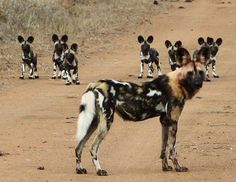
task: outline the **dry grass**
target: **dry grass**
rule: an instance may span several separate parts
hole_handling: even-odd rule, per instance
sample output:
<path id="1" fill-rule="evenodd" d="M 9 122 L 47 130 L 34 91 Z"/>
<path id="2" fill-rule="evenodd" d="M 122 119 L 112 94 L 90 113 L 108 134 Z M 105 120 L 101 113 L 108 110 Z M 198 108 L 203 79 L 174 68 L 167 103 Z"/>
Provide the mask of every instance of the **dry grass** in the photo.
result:
<path id="1" fill-rule="evenodd" d="M 52 0 L 0 0 L 0 59 L 3 64 L 0 64 L 0 72 L 8 71 L 13 73 L 14 68 L 12 67 L 15 65 L 19 66 L 20 62 L 19 59 L 21 54 L 19 45 L 16 41 L 17 35 L 33 35 L 35 39 L 34 47 L 37 51 L 37 53 L 46 55 L 50 57 L 53 48 L 51 39 L 51 35 L 54 33 L 61 35 L 65 33 L 69 35 L 69 42 L 79 42 L 81 52 L 86 54 L 87 50 L 83 49 L 84 42 L 91 40 L 96 40 L 96 43 L 104 46 L 105 41 L 104 37 L 111 34 L 118 34 L 136 27 L 139 22 L 149 18 L 154 15 L 159 13 L 162 8 L 163 2 L 156 5 L 153 4 L 153 0 Z"/>

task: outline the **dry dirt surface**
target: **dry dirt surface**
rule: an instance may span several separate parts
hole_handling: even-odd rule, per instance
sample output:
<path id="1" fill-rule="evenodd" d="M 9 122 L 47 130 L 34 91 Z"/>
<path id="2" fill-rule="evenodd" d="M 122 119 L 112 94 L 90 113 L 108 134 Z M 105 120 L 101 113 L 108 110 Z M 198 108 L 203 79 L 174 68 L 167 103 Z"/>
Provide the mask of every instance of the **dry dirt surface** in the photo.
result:
<path id="1" fill-rule="evenodd" d="M 78 85 L 65 86 L 62 80 L 51 80 L 48 72 L 40 72 L 40 80 L 19 80 L 13 77 L 9 80 L 14 85 L 9 89 L 1 90 L 0 102 L 0 182 L 30 182 L 105 181 L 226 181 L 236 181 L 236 74 L 236 63 L 235 59 L 236 41 L 236 0 L 195 0 L 189 3 L 181 1 L 172 3 L 172 7 L 168 11 L 153 18 L 149 23 L 141 25 L 134 30 L 130 30 L 127 34 L 112 39 L 113 50 L 108 52 L 104 50 L 92 55 L 90 59 L 79 68 L 79 73 L 82 84 Z M 136 39 L 139 34 L 147 36 L 151 33 L 154 37 L 154 45 L 159 50 L 162 63 L 162 69 L 165 73 L 170 71 L 167 59 L 167 51 L 164 45 L 166 39 L 173 41 L 180 39 L 191 52 L 197 47 L 197 37 L 202 36 L 223 37 L 223 43 L 219 51 L 217 68 L 220 78 L 205 83 L 200 93 L 187 103 L 179 122 L 179 128 L 177 136 L 177 150 L 181 164 L 189 167 L 190 171 L 185 173 L 169 172 L 162 172 L 160 159 L 161 133 L 159 118 L 150 119 L 140 123 L 124 122 L 117 115 L 109 133 L 100 148 L 100 158 L 101 164 L 108 172 L 110 176 L 104 177 L 96 176 L 94 167 L 90 159 L 89 149 L 92 139 L 87 143 L 82 158 L 84 165 L 89 173 L 85 175 L 79 175 L 75 173 L 75 157 L 74 150 L 76 145 L 75 136 L 79 104 L 81 96 L 89 82 L 104 78 L 124 80 L 139 83 L 143 81 L 136 79 L 139 72 L 139 46 Z M 50 63 L 50 55 L 47 62 Z"/>

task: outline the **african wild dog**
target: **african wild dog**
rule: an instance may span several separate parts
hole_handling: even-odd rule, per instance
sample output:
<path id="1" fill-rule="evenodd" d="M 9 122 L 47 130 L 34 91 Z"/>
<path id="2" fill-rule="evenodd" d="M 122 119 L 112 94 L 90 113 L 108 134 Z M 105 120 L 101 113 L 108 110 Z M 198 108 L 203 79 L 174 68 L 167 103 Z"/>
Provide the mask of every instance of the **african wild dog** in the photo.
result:
<path id="1" fill-rule="evenodd" d="M 37 73 L 37 54 L 34 54 L 34 53 L 30 45 L 34 41 L 34 37 L 33 36 L 29 36 L 26 41 L 20 34 L 18 37 L 18 40 L 21 45 L 21 48 L 23 52 L 22 56 L 22 60 L 21 73 L 20 79 L 24 79 L 25 77 L 25 72 L 26 66 L 27 64 L 30 70 L 29 79 L 39 78 L 38 74 Z"/>
<path id="2" fill-rule="evenodd" d="M 176 52 L 178 48 L 182 47 L 182 42 L 180 40 L 175 42 L 175 43 L 173 46 L 172 43 L 168 40 L 166 40 L 165 43 L 165 45 L 168 50 L 168 54 L 169 58 L 168 60 L 171 67 L 172 72 L 173 71 L 176 70 L 176 69 L 181 67 L 183 63 L 179 62 L 179 60 L 177 60 L 176 56 Z"/>
<path id="3" fill-rule="evenodd" d="M 78 60 L 75 55 L 77 51 L 78 47 L 79 46 L 75 43 L 73 43 L 70 48 L 68 48 L 65 52 L 63 64 L 64 70 L 65 68 L 66 81 L 65 85 L 70 85 L 71 83 L 72 82 L 76 84 L 80 84 L 80 82 L 78 78 Z M 71 75 L 70 71 L 73 70 L 73 75 L 71 80 Z"/>
<path id="4" fill-rule="evenodd" d="M 52 59 L 53 61 L 53 72 L 52 79 L 56 79 L 56 77 L 66 79 L 65 71 L 63 67 L 64 55 L 65 50 L 68 49 L 67 40 L 68 40 L 68 36 L 66 34 L 61 37 L 61 39 L 59 39 L 58 35 L 54 34 L 52 35 L 52 39 L 54 43 L 54 45 L 55 45 Z M 57 73 L 57 68 L 59 69 L 58 74 Z"/>
<path id="5" fill-rule="evenodd" d="M 165 75 L 162 75 L 151 81 L 138 85 L 134 83 L 111 80 L 101 80 L 94 83 L 90 83 L 82 98 L 80 108 L 80 114 L 78 118 L 77 136 L 78 144 L 75 151 L 77 157 L 76 168 L 76 172 L 79 174 L 84 174 L 88 171 L 82 166 L 81 159 L 81 155 L 85 144 L 96 129 L 96 135 L 91 147 L 90 152 L 92 156 L 92 160 L 96 169 L 97 175 L 104 176 L 109 174 L 101 168 L 98 158 L 98 152 L 99 146 L 110 128 L 113 121 L 115 111 L 125 120 L 129 120 L 138 122 L 153 117 L 160 116 L 160 121 L 162 125 L 162 147 L 161 151 L 162 167 L 163 171 L 171 171 L 172 167 L 168 165 L 168 157 L 172 160 L 175 170 L 179 172 L 184 172 L 188 170 L 188 168 L 181 166 L 177 160 L 175 148 L 177 128 L 178 121 L 186 100 L 192 98 L 199 90 L 202 86 L 205 74 L 205 65 L 209 59 L 209 48 L 202 48 L 198 53 L 196 61 L 192 61 L 190 56 L 187 50 L 183 48 L 179 48 L 176 53 L 185 63 L 182 67 Z"/>
<path id="6" fill-rule="evenodd" d="M 140 58 L 141 61 L 140 66 L 140 73 L 138 77 L 139 78 L 143 78 L 144 67 L 144 63 L 148 65 L 148 73 L 147 78 L 153 78 L 153 71 L 154 73 L 153 63 L 155 63 L 157 67 L 158 76 L 162 74 L 161 71 L 159 58 L 159 54 L 156 49 L 152 48 L 150 48 L 150 45 L 153 41 L 153 37 L 151 34 L 147 39 L 146 41 L 143 37 L 144 36 L 139 35 L 138 37 L 138 41 L 141 45 Z"/>
<path id="7" fill-rule="evenodd" d="M 207 37 L 206 43 L 204 39 L 205 38 L 200 37 L 198 40 L 198 42 L 200 46 L 200 48 L 203 47 L 209 47 L 210 51 L 210 60 L 208 64 L 206 66 L 206 81 L 210 81 L 209 70 L 209 66 L 212 65 L 212 74 L 214 78 L 219 78 L 219 76 L 216 72 L 216 63 L 217 59 L 216 58 L 219 48 L 219 47 L 222 43 L 223 42 L 222 38 L 218 38 L 215 42 L 213 38 L 209 37 Z M 194 59 L 195 59 L 198 51 L 200 50 L 198 49 L 194 51 L 193 58 Z"/>

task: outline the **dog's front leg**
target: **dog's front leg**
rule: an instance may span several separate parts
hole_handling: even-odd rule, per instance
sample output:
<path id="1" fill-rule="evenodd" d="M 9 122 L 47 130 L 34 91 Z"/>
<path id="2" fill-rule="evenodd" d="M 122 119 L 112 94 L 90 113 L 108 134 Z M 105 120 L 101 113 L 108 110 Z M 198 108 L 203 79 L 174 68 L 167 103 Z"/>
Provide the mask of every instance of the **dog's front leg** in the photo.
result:
<path id="1" fill-rule="evenodd" d="M 168 156 L 167 146 L 168 148 L 167 144 L 168 140 L 169 124 L 170 126 L 169 121 L 166 115 L 164 115 L 160 117 L 160 121 L 162 125 L 162 141 L 161 154 L 160 158 L 162 159 L 162 170 L 165 171 L 170 171 L 174 169 L 172 167 L 168 165 L 167 154 Z"/>
<path id="2" fill-rule="evenodd" d="M 180 166 L 180 165 L 177 159 L 177 153 L 175 149 L 176 138 L 177 130 L 177 122 L 175 121 L 174 120 L 172 124 L 169 128 L 168 137 L 169 155 L 169 159 L 171 159 L 175 168 L 176 171 L 179 172 L 184 172 L 188 171 L 188 168 L 183 166 Z"/>
<path id="3" fill-rule="evenodd" d="M 138 77 L 139 79 L 143 78 L 144 67 L 144 63 L 143 60 L 140 64 L 140 73 Z"/>
<path id="4" fill-rule="evenodd" d="M 21 74 L 20 79 L 24 79 L 25 71 L 25 64 L 26 63 L 22 62 L 21 69 Z"/>

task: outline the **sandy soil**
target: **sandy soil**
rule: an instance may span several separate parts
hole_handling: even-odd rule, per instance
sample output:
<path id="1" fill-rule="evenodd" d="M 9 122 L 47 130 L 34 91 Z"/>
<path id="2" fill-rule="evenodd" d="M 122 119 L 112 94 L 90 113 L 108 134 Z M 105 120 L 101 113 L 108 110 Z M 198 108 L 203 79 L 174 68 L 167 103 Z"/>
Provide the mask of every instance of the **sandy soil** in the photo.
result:
<path id="1" fill-rule="evenodd" d="M 48 72 L 40 72 L 40 80 L 19 80 L 13 77 L 9 80 L 14 85 L 10 88 L 2 90 L 0 97 L 0 117 L 0 181 L 7 182 L 16 182 L 22 181 L 26 182 L 83 181 L 210 181 L 236 181 L 236 102 L 236 74 L 235 70 L 236 64 L 234 53 L 236 49 L 236 40 L 235 36 L 236 28 L 236 1 L 230 0 L 223 1 L 213 0 L 196 0 L 191 3 L 177 2 L 173 3 L 172 7 L 168 12 L 152 18 L 149 23 L 141 25 L 122 36 L 112 38 L 110 43 L 113 48 L 109 53 L 104 50 L 90 56 L 90 60 L 83 64 L 79 69 L 79 73 L 82 84 L 78 86 L 64 86 L 63 80 L 51 80 Z M 124 122 L 117 115 L 108 135 L 102 144 L 100 149 L 100 160 L 102 165 L 109 173 L 109 177 L 97 177 L 88 150 L 91 140 L 87 144 L 82 157 L 84 164 L 88 171 L 88 175 L 76 175 L 75 170 L 75 160 L 74 149 L 76 145 L 75 136 L 79 104 L 81 96 L 88 83 L 103 78 L 109 78 L 137 82 L 142 82 L 137 77 L 139 70 L 139 46 L 136 40 L 139 34 L 149 35 L 153 34 L 155 39 L 153 44 L 160 52 L 163 72 L 169 72 L 170 70 L 167 60 L 167 51 L 164 45 L 166 38 L 174 41 L 180 39 L 191 52 L 197 47 L 197 37 L 202 36 L 222 37 L 224 42 L 219 51 L 217 68 L 220 78 L 207 82 L 195 98 L 187 103 L 179 123 L 177 150 L 180 161 L 190 169 L 188 173 L 162 172 L 160 157 L 161 131 L 158 117 L 140 123 Z M 50 63 L 50 55 L 45 60 Z M 39 170 L 40 166 L 43 170 Z"/>

